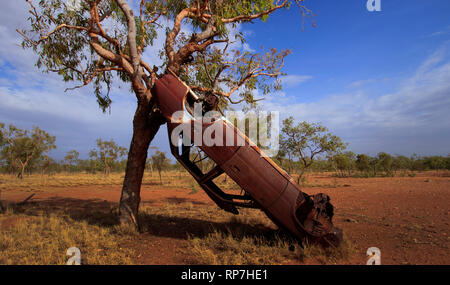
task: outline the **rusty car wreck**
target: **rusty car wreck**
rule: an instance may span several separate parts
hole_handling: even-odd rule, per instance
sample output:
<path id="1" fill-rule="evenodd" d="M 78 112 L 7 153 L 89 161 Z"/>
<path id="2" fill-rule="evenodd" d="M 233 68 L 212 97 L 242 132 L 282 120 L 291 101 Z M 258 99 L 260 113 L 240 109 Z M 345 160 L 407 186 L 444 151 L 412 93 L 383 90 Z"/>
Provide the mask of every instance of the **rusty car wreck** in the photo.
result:
<path id="1" fill-rule="evenodd" d="M 268 157 L 262 155 L 261 150 L 231 123 L 222 117 L 215 120 L 220 122 L 224 141 L 231 132 L 234 136 L 234 140 L 240 139 L 246 141 L 244 145 L 221 146 L 215 145 L 209 146 L 205 144 L 198 146 L 205 155 L 216 164 L 208 173 L 203 173 L 192 156 L 194 145 L 195 130 L 203 133 L 211 123 L 202 122 L 200 129 L 193 127 L 190 133 L 183 133 L 191 143 L 191 145 L 170 143 L 171 152 L 179 162 L 195 179 L 210 198 L 223 210 L 237 214 L 240 207 L 261 209 L 276 225 L 288 231 L 300 240 L 308 239 L 319 243 L 325 246 L 338 246 L 342 240 L 342 231 L 332 224 L 333 207 L 328 196 L 324 194 L 318 194 L 311 196 L 301 191 L 299 186 L 295 183 L 293 178 Z M 173 74 L 166 74 L 157 80 L 152 92 L 163 115 L 167 121 L 167 126 L 169 134 L 169 142 L 173 130 L 178 126 L 187 122 L 195 124 L 195 119 L 189 110 L 195 102 L 205 101 L 205 99 L 196 94 L 183 82 Z M 239 185 L 244 191 L 244 195 L 238 195 L 226 193 L 215 184 L 213 180 L 224 173 L 225 173 Z M 172 115 L 177 112 L 183 112 L 186 116 L 178 120 L 173 120 Z"/>

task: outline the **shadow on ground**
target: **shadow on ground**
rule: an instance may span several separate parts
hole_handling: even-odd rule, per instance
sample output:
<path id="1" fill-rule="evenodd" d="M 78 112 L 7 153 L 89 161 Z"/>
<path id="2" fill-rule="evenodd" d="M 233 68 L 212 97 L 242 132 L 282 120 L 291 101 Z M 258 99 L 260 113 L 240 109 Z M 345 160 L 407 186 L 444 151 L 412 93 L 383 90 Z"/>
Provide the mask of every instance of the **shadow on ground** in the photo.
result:
<path id="1" fill-rule="evenodd" d="M 224 222 L 217 222 L 205 217 L 205 219 L 199 218 L 172 216 L 168 214 L 157 214 L 141 212 L 139 218 L 142 233 L 147 233 L 156 236 L 173 238 L 185 240 L 189 237 L 194 237 L 202 238 L 213 232 L 231 233 L 234 237 L 252 237 L 263 238 L 269 242 L 274 241 L 280 237 L 295 241 L 287 232 L 273 229 L 261 224 L 250 225 L 231 219 Z M 57 215 L 68 215 L 72 220 L 85 221 L 89 224 L 106 227 L 110 227 L 118 225 L 118 204 L 104 200 L 96 199 L 85 199 L 53 197 L 47 199 L 32 201 L 20 206 L 10 206 L 15 213 L 19 213 L 31 216 L 37 216 L 54 214 Z M 225 212 L 217 208 L 217 215 L 221 215 Z M 188 202 L 177 200 L 171 202 Z M 203 215 L 200 211 L 198 215 Z"/>

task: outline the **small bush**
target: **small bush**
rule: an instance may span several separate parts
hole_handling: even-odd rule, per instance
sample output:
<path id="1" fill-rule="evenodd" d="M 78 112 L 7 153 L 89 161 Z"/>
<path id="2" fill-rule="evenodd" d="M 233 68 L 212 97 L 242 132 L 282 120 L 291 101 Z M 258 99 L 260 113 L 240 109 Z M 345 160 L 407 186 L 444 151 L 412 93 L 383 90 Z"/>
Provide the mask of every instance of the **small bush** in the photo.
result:
<path id="1" fill-rule="evenodd" d="M 375 176 L 372 173 L 368 172 L 358 172 L 360 173 L 355 173 L 353 176 L 353 178 L 370 178 Z"/>

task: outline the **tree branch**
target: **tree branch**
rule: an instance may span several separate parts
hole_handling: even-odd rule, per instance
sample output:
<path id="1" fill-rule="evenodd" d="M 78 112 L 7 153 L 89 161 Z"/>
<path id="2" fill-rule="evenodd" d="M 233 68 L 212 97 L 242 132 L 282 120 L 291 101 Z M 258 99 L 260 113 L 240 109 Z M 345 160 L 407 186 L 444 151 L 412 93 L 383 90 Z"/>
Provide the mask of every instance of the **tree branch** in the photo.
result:
<path id="1" fill-rule="evenodd" d="M 132 67 L 133 67 L 133 73 L 132 78 L 136 78 L 141 75 L 139 68 L 140 58 L 138 52 L 136 41 L 136 33 L 137 33 L 135 20 L 131 9 L 125 0 L 116 0 L 117 3 L 126 17 L 127 21 L 128 30 L 127 39 L 129 47 Z"/>

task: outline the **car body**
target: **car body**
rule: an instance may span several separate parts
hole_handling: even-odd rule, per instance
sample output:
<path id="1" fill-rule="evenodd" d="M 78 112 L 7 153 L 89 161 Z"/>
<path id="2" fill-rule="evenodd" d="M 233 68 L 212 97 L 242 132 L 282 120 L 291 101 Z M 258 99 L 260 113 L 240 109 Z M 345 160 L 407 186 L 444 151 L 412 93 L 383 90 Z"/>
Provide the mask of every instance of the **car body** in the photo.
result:
<path id="1" fill-rule="evenodd" d="M 293 178 L 268 157 L 263 155 L 260 149 L 231 123 L 221 116 L 205 122 L 199 121 L 192 113 L 192 104 L 202 100 L 191 89 L 174 74 L 166 74 L 156 81 L 152 91 L 161 112 L 167 121 L 171 151 L 180 164 L 184 166 L 207 194 L 218 206 L 226 211 L 238 214 L 238 207 L 255 208 L 262 209 L 275 224 L 287 230 L 299 239 L 307 239 L 317 241 L 324 245 L 338 246 L 342 239 L 342 231 L 332 224 L 333 208 L 327 195 L 321 194 L 311 196 L 301 191 L 300 187 L 296 184 Z M 218 145 L 198 144 L 202 152 L 215 162 L 215 167 L 204 174 L 192 158 L 193 144 L 196 133 L 200 132 L 202 140 L 204 133 L 215 123 L 216 139 L 223 140 L 224 144 Z M 213 180 L 224 172 L 232 179 L 246 192 L 242 195 L 237 195 L 226 193 L 215 184 Z M 173 141 L 172 133 L 178 128 L 187 125 L 187 131 L 182 133 L 191 145 L 181 144 L 177 140 Z M 235 144 L 228 145 L 224 142 L 230 137 L 230 133 Z"/>

